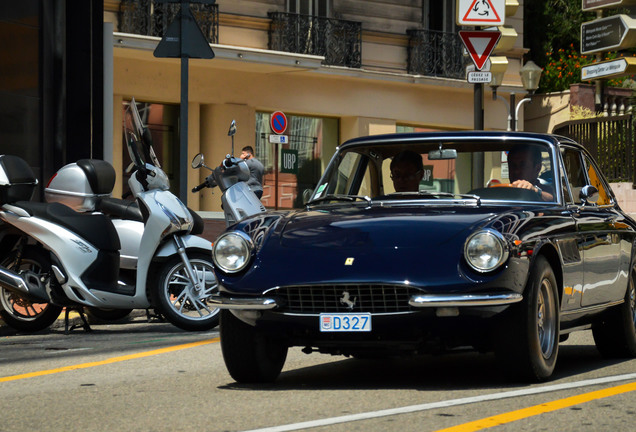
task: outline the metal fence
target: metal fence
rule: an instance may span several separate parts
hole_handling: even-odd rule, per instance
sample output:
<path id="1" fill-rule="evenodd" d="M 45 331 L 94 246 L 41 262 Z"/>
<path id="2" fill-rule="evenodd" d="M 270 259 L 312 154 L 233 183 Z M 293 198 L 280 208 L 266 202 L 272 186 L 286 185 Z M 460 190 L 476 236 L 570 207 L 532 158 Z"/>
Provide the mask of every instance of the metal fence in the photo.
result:
<path id="1" fill-rule="evenodd" d="M 276 12 L 267 13 L 271 20 L 269 34 L 269 50 L 324 56 L 325 58 L 324 64 L 357 68 L 361 68 L 362 24 L 357 22 L 290 13 Z"/>
<path id="2" fill-rule="evenodd" d="M 122 0 L 119 7 L 118 19 L 120 32 L 152 36 L 163 37 L 169 25 L 174 19 L 180 8 L 180 4 L 160 3 L 156 0 Z M 208 43 L 218 43 L 219 24 L 218 5 L 192 3 L 190 9 L 197 23 L 201 29 Z"/>
<path id="3" fill-rule="evenodd" d="M 553 133 L 569 137 L 583 145 L 592 155 L 599 165 L 602 171 L 610 182 L 631 182 L 636 188 L 636 165 L 634 159 L 634 119 L 632 115 L 623 115 L 621 116 L 576 120 L 564 122 L 554 127 Z"/>
<path id="4" fill-rule="evenodd" d="M 466 74 L 465 69 L 469 59 L 463 55 L 463 45 L 458 34 L 454 33 L 430 30 L 413 30 L 406 31 L 409 37 L 408 60 L 408 74 L 416 74 L 446 78 L 464 79 Z"/>

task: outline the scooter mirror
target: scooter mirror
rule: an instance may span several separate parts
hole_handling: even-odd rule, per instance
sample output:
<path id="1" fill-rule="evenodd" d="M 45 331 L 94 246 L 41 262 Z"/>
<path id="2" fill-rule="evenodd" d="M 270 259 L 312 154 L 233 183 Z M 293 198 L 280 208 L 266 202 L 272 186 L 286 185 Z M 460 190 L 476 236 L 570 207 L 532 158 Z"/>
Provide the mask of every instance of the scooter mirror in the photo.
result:
<path id="1" fill-rule="evenodd" d="M 204 164 L 204 155 L 201 153 L 197 153 L 199 154 L 195 155 L 191 163 L 191 167 L 194 169 L 196 169 L 201 168 Z"/>
<path id="2" fill-rule="evenodd" d="M 234 136 L 236 133 L 236 121 L 232 119 L 229 130 L 228 131 L 228 136 Z"/>

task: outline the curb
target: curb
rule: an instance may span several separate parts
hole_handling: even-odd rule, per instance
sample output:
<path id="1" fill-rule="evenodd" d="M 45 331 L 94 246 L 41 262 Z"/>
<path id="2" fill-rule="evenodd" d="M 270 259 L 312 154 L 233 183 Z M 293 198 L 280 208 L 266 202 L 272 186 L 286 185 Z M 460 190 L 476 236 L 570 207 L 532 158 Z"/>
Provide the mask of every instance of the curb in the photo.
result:
<path id="1" fill-rule="evenodd" d="M 146 309 L 135 309 L 125 318 L 108 322 L 104 321 L 94 321 L 89 318 L 88 320 L 89 324 L 93 325 L 123 323 L 127 323 L 133 321 L 134 318 L 139 317 L 146 317 Z M 20 332 L 7 325 L 1 318 L 0 321 L 0 336 L 24 335 L 29 333 Z M 57 319 L 47 328 L 52 329 L 65 329 L 65 311 L 63 311 Z M 77 326 L 81 328 L 83 323 L 78 313 L 74 311 L 69 313 L 69 322 L 70 326 Z"/>

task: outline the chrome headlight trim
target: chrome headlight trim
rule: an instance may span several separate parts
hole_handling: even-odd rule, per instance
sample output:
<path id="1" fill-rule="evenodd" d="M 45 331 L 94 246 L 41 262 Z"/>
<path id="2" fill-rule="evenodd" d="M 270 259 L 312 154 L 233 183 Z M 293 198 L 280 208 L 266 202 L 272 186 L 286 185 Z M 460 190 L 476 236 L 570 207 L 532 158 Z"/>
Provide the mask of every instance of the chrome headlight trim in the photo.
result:
<path id="1" fill-rule="evenodd" d="M 506 240 L 500 232 L 492 229 L 484 229 L 470 235 L 467 239 L 464 246 L 464 256 L 467 263 L 472 269 L 480 273 L 484 273 L 492 271 L 500 266 L 508 259 L 509 251 Z"/>
<path id="2" fill-rule="evenodd" d="M 244 269 L 250 263 L 252 252 L 254 249 L 254 244 L 250 236 L 242 231 L 230 231 L 223 234 L 215 241 L 212 252 L 212 257 L 215 265 L 221 270 L 227 273 L 237 273 Z"/>

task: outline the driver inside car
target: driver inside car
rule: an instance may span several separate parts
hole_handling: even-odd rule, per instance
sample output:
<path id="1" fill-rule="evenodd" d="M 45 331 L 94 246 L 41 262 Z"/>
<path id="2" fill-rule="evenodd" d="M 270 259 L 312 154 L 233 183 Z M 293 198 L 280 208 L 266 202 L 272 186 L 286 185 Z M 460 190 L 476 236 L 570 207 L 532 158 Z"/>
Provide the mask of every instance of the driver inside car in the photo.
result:
<path id="1" fill-rule="evenodd" d="M 537 193 L 543 201 L 554 201 L 554 192 L 552 187 L 546 182 L 538 178 L 541 170 L 541 153 L 540 149 L 534 146 L 522 145 L 513 147 L 508 153 L 508 166 L 510 183 L 513 187 L 531 190 Z"/>
<path id="2" fill-rule="evenodd" d="M 421 155 L 413 151 L 406 150 L 397 154 L 392 160 L 390 164 L 391 177 L 396 192 L 419 192 L 419 184 L 423 177 L 424 173 L 424 168 Z"/>

